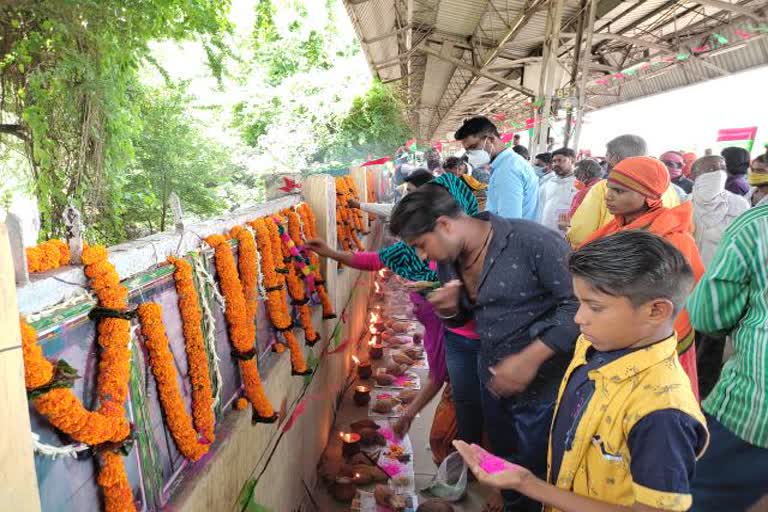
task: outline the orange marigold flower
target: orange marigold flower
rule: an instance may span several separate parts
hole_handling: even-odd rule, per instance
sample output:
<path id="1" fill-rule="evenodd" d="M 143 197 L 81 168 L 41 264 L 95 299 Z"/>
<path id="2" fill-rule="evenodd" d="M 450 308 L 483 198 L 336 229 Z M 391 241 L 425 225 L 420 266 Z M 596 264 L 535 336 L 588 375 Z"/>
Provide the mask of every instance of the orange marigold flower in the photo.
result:
<path id="1" fill-rule="evenodd" d="M 189 378 L 192 385 L 192 413 L 196 430 L 203 436 L 210 445 L 215 439 L 215 415 L 213 409 L 213 393 L 209 369 L 208 356 L 201 327 L 202 315 L 194 283 L 192 266 L 184 259 L 171 257 L 168 261 L 175 266 L 174 277 L 182 323 L 182 328 L 185 341 L 185 349 L 187 357 Z"/>
<path id="2" fill-rule="evenodd" d="M 254 350 L 255 330 L 253 323 L 249 324 L 246 303 L 241 282 L 230 245 L 222 235 L 214 235 L 206 238 L 206 242 L 214 248 L 214 258 L 221 289 L 227 304 L 225 315 L 229 329 L 229 339 L 235 350 L 241 354 L 246 354 Z M 241 360 L 239 364 L 246 396 L 260 415 L 267 410 L 266 405 L 271 406 L 264 392 L 254 357 L 245 361 Z M 251 361 L 253 365 L 243 364 Z"/>
<path id="3" fill-rule="evenodd" d="M 162 316 L 162 310 L 159 304 L 153 303 L 144 303 L 139 306 L 138 312 L 141 323 L 141 329 L 149 355 L 150 366 L 156 381 L 159 399 L 165 416 L 165 420 L 178 449 L 185 457 L 194 461 L 198 460 L 208 451 L 209 445 L 200 443 L 192 424 L 192 419 L 186 410 L 185 404 L 178 385 L 175 364 L 163 323 Z"/>

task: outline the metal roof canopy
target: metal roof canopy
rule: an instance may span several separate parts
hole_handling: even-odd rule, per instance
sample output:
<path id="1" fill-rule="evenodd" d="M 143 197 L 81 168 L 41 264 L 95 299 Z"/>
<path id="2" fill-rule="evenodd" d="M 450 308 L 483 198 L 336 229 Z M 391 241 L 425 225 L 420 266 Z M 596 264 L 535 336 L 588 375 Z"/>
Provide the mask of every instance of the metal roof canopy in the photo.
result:
<path id="1" fill-rule="evenodd" d="M 586 111 L 688 85 L 768 63 L 767 20 L 768 0 L 693 0 L 679 1 L 657 0 L 344 0 L 373 73 L 385 83 L 397 83 L 402 89 L 410 120 L 421 140 L 448 139 L 465 117 L 481 113 L 511 122 L 537 117 L 533 151 L 545 144 L 553 120 L 566 117 L 565 142 L 577 148 L 582 114 Z"/>

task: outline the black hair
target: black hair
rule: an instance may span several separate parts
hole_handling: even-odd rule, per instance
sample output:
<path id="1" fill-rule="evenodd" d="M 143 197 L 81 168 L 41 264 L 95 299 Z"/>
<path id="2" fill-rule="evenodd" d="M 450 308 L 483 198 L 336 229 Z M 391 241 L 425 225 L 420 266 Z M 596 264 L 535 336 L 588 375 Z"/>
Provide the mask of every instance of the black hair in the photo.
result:
<path id="1" fill-rule="evenodd" d="M 750 154 L 746 149 L 737 147 L 726 147 L 721 152 L 721 156 L 725 159 L 727 172 L 732 175 L 742 175 L 747 174 L 750 162 Z"/>
<path id="2" fill-rule="evenodd" d="M 525 146 L 519 145 L 515 145 L 512 149 L 513 151 L 521 156 L 526 160 L 530 160 L 530 154 L 528 150 Z"/>
<path id="3" fill-rule="evenodd" d="M 420 187 L 424 185 L 433 179 L 434 179 L 434 175 L 426 169 L 422 168 L 417 168 L 404 178 L 403 177 L 403 182 L 412 184 L 416 187 Z"/>
<path id="4" fill-rule="evenodd" d="M 548 152 L 544 152 L 546 153 L 541 153 L 536 155 L 535 158 L 536 159 L 540 160 L 547 164 L 550 164 L 552 159 L 552 153 Z"/>
<path id="5" fill-rule="evenodd" d="M 487 117 L 481 116 L 476 116 L 465 120 L 460 128 L 455 132 L 454 137 L 457 140 L 462 140 L 470 136 L 500 136 L 497 128 L 494 123 L 490 121 Z"/>
<path id="6" fill-rule="evenodd" d="M 563 147 L 552 152 L 553 157 L 557 155 L 564 156 L 570 158 L 573 160 L 577 159 L 576 158 L 576 154 L 574 150 L 570 148 Z"/>
<path id="7" fill-rule="evenodd" d="M 466 164 L 467 160 L 463 157 L 451 156 L 446 159 L 443 166 L 444 170 L 451 170 L 458 169 L 462 165 Z"/>
<path id="8" fill-rule="evenodd" d="M 571 274 L 584 280 L 601 293 L 618 297 L 626 297 L 636 307 L 654 299 L 663 298 L 673 302 L 675 315 L 682 309 L 694 283 L 693 271 L 681 252 L 663 238 L 643 230 L 626 230 L 594 241 L 584 246 L 570 256 L 568 264 Z"/>
<path id="9" fill-rule="evenodd" d="M 390 230 L 392 234 L 406 240 L 411 239 L 432 231 L 438 218 L 444 216 L 455 218 L 463 214 L 463 210 L 446 188 L 437 184 L 427 184 L 402 198 L 395 207 L 390 218 Z"/>

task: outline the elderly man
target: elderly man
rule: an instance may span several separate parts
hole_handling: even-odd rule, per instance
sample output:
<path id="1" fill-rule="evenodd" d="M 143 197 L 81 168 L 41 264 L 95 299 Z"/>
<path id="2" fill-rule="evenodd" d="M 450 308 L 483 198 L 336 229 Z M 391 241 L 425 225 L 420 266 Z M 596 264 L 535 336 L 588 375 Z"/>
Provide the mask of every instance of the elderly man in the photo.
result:
<path id="1" fill-rule="evenodd" d="M 579 246 L 593 233 L 613 220 L 613 216 L 609 211 L 606 205 L 607 185 L 606 181 L 602 180 L 593 186 L 584 198 L 582 203 L 571 218 L 571 224 L 566 236 L 573 248 Z M 622 135 L 608 142 L 606 149 L 606 158 L 609 170 L 621 161 L 632 156 L 647 156 L 647 146 L 645 140 L 636 135 Z M 680 205 L 679 198 L 673 189 L 669 188 L 662 196 L 662 204 L 668 208 Z"/>

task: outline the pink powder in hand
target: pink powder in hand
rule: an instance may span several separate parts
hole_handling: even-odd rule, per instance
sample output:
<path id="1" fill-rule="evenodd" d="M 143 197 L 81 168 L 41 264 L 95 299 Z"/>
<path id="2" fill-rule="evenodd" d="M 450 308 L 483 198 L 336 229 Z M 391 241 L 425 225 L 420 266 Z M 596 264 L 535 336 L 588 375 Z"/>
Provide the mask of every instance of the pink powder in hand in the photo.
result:
<path id="1" fill-rule="evenodd" d="M 481 457 L 479 465 L 482 470 L 489 474 L 493 474 L 501 472 L 508 469 L 514 470 L 518 467 L 501 458 L 493 455 L 488 454 Z"/>
<path id="2" fill-rule="evenodd" d="M 402 465 L 395 463 L 389 463 L 381 466 L 381 468 L 388 476 L 393 477 L 399 475 L 402 471 Z"/>

